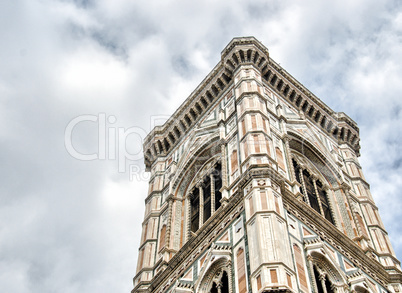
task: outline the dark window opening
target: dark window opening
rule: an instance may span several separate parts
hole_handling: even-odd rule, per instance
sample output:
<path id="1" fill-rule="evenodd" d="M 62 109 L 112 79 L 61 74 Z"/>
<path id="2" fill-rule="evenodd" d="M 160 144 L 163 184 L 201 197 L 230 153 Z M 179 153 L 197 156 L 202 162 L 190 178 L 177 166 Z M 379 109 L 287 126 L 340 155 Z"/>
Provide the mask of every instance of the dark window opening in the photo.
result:
<path id="1" fill-rule="evenodd" d="M 204 179 L 203 186 L 204 204 L 204 222 L 210 218 L 211 214 L 211 181 L 209 176 L 208 176 Z"/>
<path id="2" fill-rule="evenodd" d="M 229 285 L 228 276 L 225 270 L 223 273 L 223 275 L 221 281 L 222 284 L 221 293 L 229 293 Z"/>
<path id="3" fill-rule="evenodd" d="M 319 213 L 326 219 L 334 225 L 334 221 L 329 205 L 328 196 L 326 192 L 322 183 L 318 180 L 315 181 L 315 185 L 312 177 L 308 171 L 300 167 L 295 160 L 292 160 L 295 172 L 297 182 L 301 185 L 300 189 L 300 193 L 304 195 L 304 201 L 307 202 L 307 198 L 311 207 Z M 302 172 L 302 177 L 300 176 Z"/>
<path id="4" fill-rule="evenodd" d="M 191 231 L 196 232 L 200 228 L 200 224 L 204 224 L 221 205 L 222 194 L 221 194 L 220 190 L 222 186 L 221 165 L 218 163 L 210 175 L 206 175 L 201 183 L 201 187 L 194 187 L 191 193 L 191 198 L 190 202 L 191 206 Z M 200 223 L 200 188 L 202 188 L 203 209 L 202 210 L 202 223 Z M 212 205 L 214 201 L 214 209 Z"/>
<path id="5" fill-rule="evenodd" d="M 199 193 L 198 189 L 194 189 L 192 194 L 191 203 L 191 230 L 192 232 L 196 232 L 198 230 L 199 226 Z"/>
<path id="6" fill-rule="evenodd" d="M 214 282 L 210 291 L 210 293 L 219 293 L 217 292 L 225 293 L 229 293 L 229 285 L 228 276 L 226 272 L 227 271 L 224 271 L 221 278 L 220 282 L 217 284 Z M 220 290 L 218 290 L 218 287 L 220 287 Z"/>
<path id="7" fill-rule="evenodd" d="M 216 283 L 214 282 L 212 287 L 210 293 L 218 293 L 218 291 Z"/>
<path id="8" fill-rule="evenodd" d="M 317 287 L 317 293 L 325 293 L 323 292 L 330 293 L 334 293 L 331 282 L 329 280 L 327 275 L 321 276 L 321 278 L 319 273 L 315 266 L 314 265 L 313 271 L 314 269 L 314 276 Z M 323 286 L 324 284 L 326 291 L 324 291 Z M 323 281 L 322 279 L 323 277 L 324 279 Z"/>
<path id="9" fill-rule="evenodd" d="M 221 165 L 219 163 L 215 169 L 214 174 L 215 196 L 215 210 L 217 210 L 221 205 L 222 194 L 221 194 L 220 190 L 222 187 L 222 186 Z"/>

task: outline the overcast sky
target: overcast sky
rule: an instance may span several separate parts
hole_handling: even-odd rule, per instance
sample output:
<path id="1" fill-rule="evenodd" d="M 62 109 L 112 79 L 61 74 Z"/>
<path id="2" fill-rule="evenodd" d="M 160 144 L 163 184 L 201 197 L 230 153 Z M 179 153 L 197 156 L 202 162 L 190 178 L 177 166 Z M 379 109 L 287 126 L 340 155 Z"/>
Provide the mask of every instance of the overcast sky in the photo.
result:
<path id="1" fill-rule="evenodd" d="M 0 1 L 0 236 L 0 284 L 2 292 L 69 292 L 130 292 L 135 270 L 148 176 L 143 171 L 141 153 L 143 133 L 148 132 L 154 120 L 161 121 L 179 106 L 218 62 L 222 50 L 233 37 L 253 35 L 269 48 L 271 57 L 335 111 L 344 111 L 359 124 L 361 136 L 361 164 L 398 257 L 402 258 L 401 194 L 402 186 L 402 112 L 402 65 L 402 10 L 400 1 L 355 0 L 351 1 L 249 1 L 215 1 L 43 0 Z M 65 131 L 71 121 L 84 116 L 89 121 L 80 122 L 72 134 L 73 147 L 81 153 L 92 154 L 98 151 L 98 125 L 107 117 L 106 127 L 112 134 L 119 129 L 136 132 L 126 140 L 134 160 L 127 162 L 126 170 L 109 154 L 92 161 L 77 160 L 65 148 Z M 134 178 L 130 178 L 129 168 L 134 171 Z"/>

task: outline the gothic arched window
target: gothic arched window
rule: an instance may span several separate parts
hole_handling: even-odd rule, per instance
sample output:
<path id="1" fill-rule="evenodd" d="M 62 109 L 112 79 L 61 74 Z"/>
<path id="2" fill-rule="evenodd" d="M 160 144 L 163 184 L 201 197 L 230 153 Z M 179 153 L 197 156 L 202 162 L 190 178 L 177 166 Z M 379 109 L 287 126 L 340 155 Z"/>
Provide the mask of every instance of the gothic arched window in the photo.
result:
<path id="1" fill-rule="evenodd" d="M 300 185 L 300 191 L 303 195 L 304 201 L 308 204 L 330 222 L 333 224 L 335 224 L 330 208 L 329 203 L 327 192 L 324 187 L 324 186 L 320 180 L 311 175 L 309 171 L 299 166 L 295 160 L 292 160 L 295 172 L 296 179 Z"/>
<path id="2" fill-rule="evenodd" d="M 214 168 L 214 169 L 207 173 L 202 179 L 194 188 L 190 193 L 190 210 L 191 232 L 196 232 L 211 216 L 221 205 L 221 201 L 222 197 L 220 190 L 222 186 L 221 165 L 220 163 L 217 163 Z"/>
<path id="3" fill-rule="evenodd" d="M 229 293 L 229 282 L 227 274 L 225 270 L 222 275 L 222 277 L 218 283 L 214 282 L 211 289 L 210 293 Z"/>
<path id="4" fill-rule="evenodd" d="M 320 273 L 314 265 L 313 269 L 315 282 L 317 286 L 317 293 L 334 293 L 333 287 L 331 282 L 329 280 L 327 275 L 323 273 Z"/>

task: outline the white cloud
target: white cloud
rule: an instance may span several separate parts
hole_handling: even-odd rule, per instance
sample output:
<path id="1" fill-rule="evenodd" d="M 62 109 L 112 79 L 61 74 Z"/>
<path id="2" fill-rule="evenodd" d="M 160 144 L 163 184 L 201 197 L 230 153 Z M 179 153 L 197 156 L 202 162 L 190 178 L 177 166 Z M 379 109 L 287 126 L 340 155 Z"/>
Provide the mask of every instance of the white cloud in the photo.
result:
<path id="1" fill-rule="evenodd" d="M 149 132 L 152 116 L 171 114 L 189 95 L 220 59 L 220 53 L 232 37 L 254 35 L 269 48 L 272 57 L 334 110 L 343 111 L 356 120 L 361 128 L 362 152 L 361 162 L 398 256 L 402 256 L 402 230 L 398 224 L 401 188 L 402 102 L 400 98 L 402 70 L 399 65 L 402 58 L 402 9 L 393 1 L 344 1 L 330 2 L 312 1 L 254 1 L 250 4 L 240 1 L 200 2 L 151 0 L 144 3 L 125 0 L 113 1 L 20 1 L 0 3 L 0 33 L 3 41 L 0 50 L 0 127 L 2 168 L 0 172 L 0 281 L 7 292 L 53 292 L 63 288 L 63 292 L 129 292 L 135 271 L 146 187 L 143 174 L 140 181 L 130 181 L 127 173 L 118 173 L 117 161 L 80 162 L 69 156 L 64 147 L 64 130 L 69 121 L 78 115 L 103 113 L 116 116 L 117 122 L 107 127 L 140 127 Z M 75 133 L 84 151 L 94 151 L 97 147 L 96 125 L 88 125 Z M 143 168 L 142 162 L 135 161 L 134 166 Z"/>

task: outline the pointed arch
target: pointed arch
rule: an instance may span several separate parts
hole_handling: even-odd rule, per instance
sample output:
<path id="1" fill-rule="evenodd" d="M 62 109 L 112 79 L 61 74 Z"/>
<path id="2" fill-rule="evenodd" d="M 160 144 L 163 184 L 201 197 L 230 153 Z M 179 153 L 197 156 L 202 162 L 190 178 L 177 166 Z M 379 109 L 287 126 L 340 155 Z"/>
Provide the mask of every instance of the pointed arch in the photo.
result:
<path id="1" fill-rule="evenodd" d="M 315 284 L 318 288 L 323 287 L 329 288 L 327 287 L 336 288 L 331 292 L 345 292 L 343 291 L 348 282 L 347 277 L 336 262 L 331 257 L 329 253 L 327 252 L 328 250 L 323 243 L 320 243 L 318 247 L 316 244 L 314 249 L 310 251 L 307 245 L 308 253 L 307 257 L 309 260 L 311 277 L 317 279 L 317 272 L 320 279 L 320 284 L 317 284 L 315 279 Z"/>
<path id="2" fill-rule="evenodd" d="M 198 139 L 196 138 L 189 138 L 188 144 L 177 165 L 177 170 L 179 170 L 172 179 L 171 187 L 176 197 L 183 197 L 187 190 L 189 183 L 207 161 L 214 157 L 219 157 L 221 152 L 219 140 L 220 140 L 220 135 L 218 131 L 207 136 Z"/>
<path id="3" fill-rule="evenodd" d="M 374 288 L 374 284 L 368 280 L 366 276 L 359 270 L 358 272 L 354 273 L 348 277 L 349 284 L 350 286 L 350 290 L 351 292 L 362 293 L 375 293 L 379 292 Z"/>
<path id="4" fill-rule="evenodd" d="M 211 252 L 205 261 L 206 264 L 200 272 L 199 277 L 195 284 L 194 283 L 195 292 L 203 293 L 207 293 L 214 292 L 213 290 L 219 286 L 224 286 L 221 290 L 222 293 L 226 292 L 228 293 L 233 292 L 232 288 L 231 275 L 231 270 L 232 266 L 229 254 L 225 255 L 218 256 Z"/>
<path id="5" fill-rule="evenodd" d="M 293 131 L 288 131 L 288 136 L 290 139 L 289 146 L 293 154 L 297 156 L 307 158 L 311 163 L 310 165 L 314 167 L 317 171 L 325 177 L 326 181 L 328 181 L 332 187 L 338 187 L 342 181 L 342 177 L 337 170 L 332 161 L 327 158 L 330 157 L 322 152 L 324 151 L 319 150 L 309 138 L 308 136 L 303 136 Z"/>

